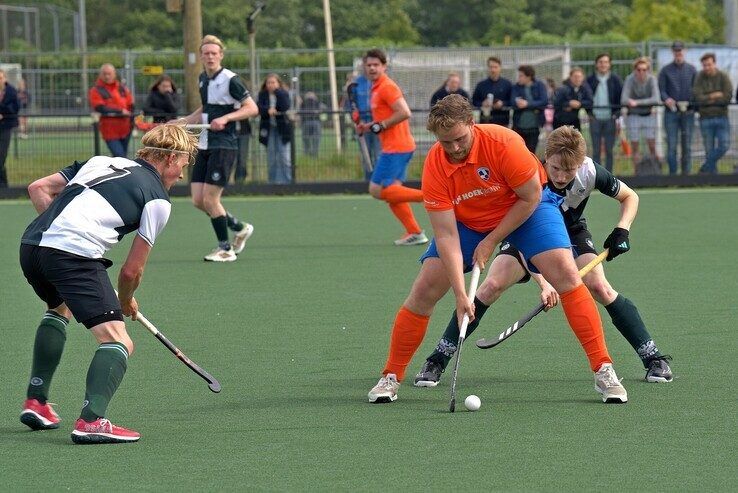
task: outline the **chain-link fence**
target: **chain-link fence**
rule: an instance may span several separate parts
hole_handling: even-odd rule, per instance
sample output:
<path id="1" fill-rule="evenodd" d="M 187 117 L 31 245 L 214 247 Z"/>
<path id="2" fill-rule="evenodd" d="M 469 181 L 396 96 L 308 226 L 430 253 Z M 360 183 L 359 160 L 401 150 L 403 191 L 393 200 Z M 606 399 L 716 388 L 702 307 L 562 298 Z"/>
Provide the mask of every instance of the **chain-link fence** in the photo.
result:
<path id="1" fill-rule="evenodd" d="M 142 108 L 151 86 L 159 69 L 171 76 L 180 94 L 185 91 L 182 51 L 117 51 L 81 53 L 20 53 L 0 54 L 0 63 L 21 68 L 13 77 L 23 76 L 28 93 L 28 105 L 23 111 L 24 129 L 13 134 L 6 164 L 11 184 L 22 185 L 75 159 L 84 159 L 96 151 L 94 134 L 87 98 L 87 90 L 95 82 L 100 65 L 110 63 L 117 67 L 119 76 L 134 93 L 136 108 Z M 410 171 L 410 177 L 419 177 L 422 160 L 434 139 L 424 128 L 431 94 L 442 85 L 449 71 L 461 74 L 462 87 L 471 92 L 478 81 L 487 77 L 486 59 L 492 54 L 502 60 L 503 76 L 515 81 L 518 64 L 529 64 L 535 67 L 538 78 L 550 78 L 558 83 L 567 76 L 572 66 L 580 66 L 589 74 L 598 54 L 606 52 L 611 55 L 613 72 L 624 78 L 631 72 L 633 60 L 639 56 L 648 55 L 658 64 L 668 62 L 669 43 L 631 43 L 516 47 L 389 49 L 389 75 L 398 82 L 413 112 L 411 124 L 418 147 Z M 340 107 L 339 128 L 334 127 L 330 104 L 329 75 L 326 50 L 317 49 L 293 50 L 271 49 L 257 51 L 256 67 L 260 84 L 267 73 L 277 73 L 291 87 L 295 133 L 292 149 L 295 181 L 302 182 L 361 180 L 363 176 L 352 126 L 345 107 Z M 320 136 L 315 153 L 315 137 L 304 138 L 299 108 L 302 95 L 313 91 L 326 109 L 320 113 Z M 366 50 L 358 48 L 340 48 L 335 51 L 339 89 L 356 74 L 361 57 Z M 266 182 L 266 153 L 252 136 L 244 159 L 248 164 L 248 182 Z M 223 64 L 249 80 L 250 55 L 246 50 L 228 50 Z M 704 157 L 699 118 L 694 119 L 691 162 L 693 170 L 698 169 Z M 720 161 L 717 168 L 720 173 L 733 173 L 737 160 L 734 126 L 729 133 L 729 151 Z M 625 175 L 634 173 L 633 159 L 625 153 L 629 146 L 616 145 L 614 172 Z M 666 142 L 661 107 L 654 118 L 656 154 L 661 160 L 666 158 Z M 687 50 L 694 56 L 721 48 L 718 62 L 734 51 L 730 47 L 694 46 Z M 738 64 L 724 67 L 738 83 Z M 589 140 L 587 115 L 583 115 L 583 132 Z M 736 108 L 731 107 L 730 120 L 738 124 Z M 106 146 L 98 143 L 98 149 L 105 154 Z M 258 119 L 251 124 L 256 135 Z M 132 138 L 131 154 L 138 138 Z M 645 141 L 640 149 L 648 149 Z"/>

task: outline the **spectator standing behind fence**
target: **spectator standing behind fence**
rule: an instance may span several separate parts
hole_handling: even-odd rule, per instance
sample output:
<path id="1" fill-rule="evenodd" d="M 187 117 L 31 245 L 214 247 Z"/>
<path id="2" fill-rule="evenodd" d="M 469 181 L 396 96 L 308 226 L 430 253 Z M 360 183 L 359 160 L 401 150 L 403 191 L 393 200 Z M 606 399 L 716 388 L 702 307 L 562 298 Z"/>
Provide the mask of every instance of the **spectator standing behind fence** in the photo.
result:
<path id="1" fill-rule="evenodd" d="M 238 150 L 236 157 L 234 176 L 234 181 L 239 184 L 243 183 L 248 174 L 247 164 L 252 133 L 251 125 L 249 120 L 241 120 L 236 123 L 237 127 L 238 145 Z"/>
<path id="2" fill-rule="evenodd" d="M 0 69 L 0 188 L 5 188 L 8 186 L 7 173 L 5 165 L 13 129 L 18 126 L 18 115 L 20 107 L 20 102 L 18 98 L 16 89 L 6 81 L 6 75 L 4 71 Z"/>
<path id="3" fill-rule="evenodd" d="M 697 72 L 694 66 L 685 61 L 684 44 L 680 41 L 675 41 L 672 45 L 673 61 L 661 68 L 658 78 L 658 82 L 661 99 L 664 103 L 664 124 L 667 140 L 667 161 L 670 175 L 677 175 L 677 145 L 681 133 L 681 171 L 683 175 L 688 175 L 691 170 L 691 153 L 692 133 L 694 125 L 694 108 L 689 104 L 692 100 L 692 88 Z"/>
<path id="4" fill-rule="evenodd" d="M 518 81 L 513 87 L 511 93 L 510 104 L 513 108 L 513 130 L 524 138 L 526 146 L 531 152 L 535 153 L 539 138 L 541 128 L 545 121 L 544 112 L 548 104 L 548 94 L 545 83 L 535 78 L 535 69 L 529 65 L 519 65 L 518 70 Z"/>
<path id="5" fill-rule="evenodd" d="M 304 152 L 307 156 L 316 157 L 319 155 L 319 151 L 322 132 L 322 126 L 320 118 L 320 113 L 325 110 L 325 105 L 320 102 L 315 92 L 309 91 L 306 92 L 301 105 L 300 110 L 302 137 Z"/>
<path id="6" fill-rule="evenodd" d="M 569 77 L 555 92 L 553 105 L 554 109 L 553 129 L 566 125 L 574 126 L 577 130 L 581 130 L 581 123 L 579 115 L 581 109 L 589 111 L 592 109 L 592 91 L 585 81 L 585 75 L 583 69 L 579 67 L 573 67 L 570 72 Z"/>
<path id="7" fill-rule="evenodd" d="M 622 82 L 618 75 L 611 72 L 611 56 L 607 53 L 602 53 L 595 58 L 595 72 L 587 78 L 587 83 L 593 92 L 593 106 L 591 110 L 591 117 L 589 123 L 593 150 L 592 157 L 594 162 L 601 164 L 601 147 L 604 140 L 606 160 L 604 165 L 608 171 L 613 172 L 614 159 L 613 148 L 618 130 L 617 122 L 620 112 L 620 106 L 622 90 Z"/>
<path id="8" fill-rule="evenodd" d="M 446 80 L 442 86 L 431 96 L 430 106 L 432 109 L 436 102 L 451 94 L 459 94 L 469 100 L 469 94 L 461 86 L 461 82 L 460 75 L 456 72 L 449 72 Z"/>
<path id="9" fill-rule="evenodd" d="M 639 142 L 642 137 L 646 139 L 650 159 L 657 162 L 655 139 L 656 116 L 654 110 L 654 106 L 660 104 L 660 94 L 656 78 L 651 72 L 651 65 L 648 57 L 640 57 L 633 63 L 633 72 L 626 77 L 621 97 L 621 103 L 627 110 L 626 127 L 629 139 L 631 143 L 634 171 L 638 174 L 645 170 L 639 170 L 640 163 Z"/>
<path id="10" fill-rule="evenodd" d="M 29 106 L 30 100 L 30 96 L 28 92 L 25 78 L 21 77 L 18 84 L 17 91 L 18 98 L 20 103 L 19 132 L 18 136 L 22 139 L 28 139 L 28 116 L 25 115 Z"/>
<path id="11" fill-rule="evenodd" d="M 99 126 L 100 132 L 108 147 L 113 157 L 126 157 L 132 129 L 131 115 L 134 107 L 133 98 L 130 91 L 122 82 L 118 81 L 115 67 L 111 64 L 107 63 L 101 66 L 97 83 L 88 91 L 88 97 L 92 110 L 100 114 Z"/>
<path id="12" fill-rule="evenodd" d="M 697 76 L 693 88 L 694 97 L 700 114 L 700 127 L 705 153 L 705 161 L 698 172 L 713 174 L 717 173 L 717 162 L 728 152 L 730 141 L 730 134 L 728 112 L 728 108 L 732 95 L 732 85 L 728 75 L 717 68 L 715 53 L 705 53 L 700 59 L 703 69 Z"/>
<path id="13" fill-rule="evenodd" d="M 487 60 L 487 65 L 489 76 L 477 84 L 473 93 L 472 100 L 472 105 L 476 108 L 481 110 L 480 113 L 479 123 L 492 123 L 504 126 L 509 126 L 510 118 L 509 110 L 508 106 L 511 99 L 512 83 L 507 79 L 501 76 L 502 68 L 500 59 L 494 56 L 490 56 Z"/>
<path id="14" fill-rule="evenodd" d="M 179 110 L 179 96 L 175 85 L 171 77 L 167 75 L 160 75 L 152 85 L 146 99 L 143 111 L 146 116 L 152 116 L 155 123 L 162 123 L 176 118 Z"/>
<path id="15" fill-rule="evenodd" d="M 371 92 L 372 82 L 367 78 L 366 73 L 365 60 L 362 60 L 362 73 L 357 76 L 355 80 L 356 84 L 354 87 L 359 114 L 360 123 L 372 123 L 371 104 Z M 371 132 L 367 132 L 363 135 L 369 151 L 370 163 L 365 162 L 363 153 L 359 153 L 365 175 L 367 181 L 371 180 L 372 170 L 372 163 L 376 163 L 378 158 L 381 153 L 381 143 L 378 135 Z"/>
<path id="16" fill-rule="evenodd" d="M 282 81 L 277 74 L 271 73 L 266 76 L 260 90 L 257 103 L 261 119 L 260 123 L 259 142 L 267 147 L 267 162 L 269 183 L 278 184 L 290 184 L 292 180 L 291 145 L 292 131 L 292 125 L 286 112 L 290 109 L 290 99 L 289 92 L 285 89 Z"/>

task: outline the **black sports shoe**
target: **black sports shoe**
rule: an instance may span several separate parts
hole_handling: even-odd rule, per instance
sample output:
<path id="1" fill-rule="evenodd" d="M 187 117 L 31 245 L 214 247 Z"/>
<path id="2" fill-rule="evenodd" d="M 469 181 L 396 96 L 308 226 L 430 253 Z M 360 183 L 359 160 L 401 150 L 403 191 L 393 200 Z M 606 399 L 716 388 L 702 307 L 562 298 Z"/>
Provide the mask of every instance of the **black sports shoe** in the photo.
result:
<path id="1" fill-rule="evenodd" d="M 414 386 L 419 387 L 433 387 L 437 386 L 439 382 L 444 369 L 442 365 L 436 362 L 427 359 L 420 371 L 416 376 L 414 382 Z"/>
<path id="2" fill-rule="evenodd" d="M 673 381 L 673 375 L 668 363 L 671 357 L 667 355 L 652 359 L 648 364 L 646 376 L 645 378 L 647 382 L 658 383 L 665 383 Z"/>

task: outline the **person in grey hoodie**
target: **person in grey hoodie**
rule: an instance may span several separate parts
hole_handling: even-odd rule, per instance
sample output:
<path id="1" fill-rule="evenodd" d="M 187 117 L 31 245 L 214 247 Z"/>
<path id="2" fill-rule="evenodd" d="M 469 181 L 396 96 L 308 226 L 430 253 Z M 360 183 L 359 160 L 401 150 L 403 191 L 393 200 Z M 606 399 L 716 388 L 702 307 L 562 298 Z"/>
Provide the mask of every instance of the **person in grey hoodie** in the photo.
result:
<path id="1" fill-rule="evenodd" d="M 647 144 L 650 157 L 657 160 L 655 139 L 656 119 L 655 106 L 660 104 L 660 94 L 657 79 L 652 73 L 650 60 L 646 57 L 639 57 L 633 64 L 633 72 L 626 77 L 621 96 L 621 103 L 627 110 L 626 127 L 628 138 L 631 143 L 634 169 L 637 173 L 637 167 L 640 160 L 639 143 L 641 138 L 645 138 Z"/>

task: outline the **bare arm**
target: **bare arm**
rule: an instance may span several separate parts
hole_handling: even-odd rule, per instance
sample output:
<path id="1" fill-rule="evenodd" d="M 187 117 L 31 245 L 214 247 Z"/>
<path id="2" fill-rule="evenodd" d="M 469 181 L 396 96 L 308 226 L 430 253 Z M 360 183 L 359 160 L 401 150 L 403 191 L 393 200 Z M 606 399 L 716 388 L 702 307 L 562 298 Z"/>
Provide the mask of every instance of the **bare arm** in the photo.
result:
<path id="1" fill-rule="evenodd" d="M 542 187 L 537 172 L 536 175 L 519 187 L 513 190 L 518 197 L 518 199 L 508 211 L 499 224 L 493 231 L 488 234 L 486 238 L 479 243 L 474 253 L 474 262 L 479 264 L 483 268 L 496 246 L 505 238 L 527 220 L 539 204 L 541 199 Z"/>
<path id="2" fill-rule="evenodd" d="M 66 179 L 59 173 L 55 173 L 35 181 L 28 186 L 28 192 L 31 200 L 35 208 L 40 215 L 47 209 L 54 199 L 65 187 L 67 183 Z"/>
<path id="3" fill-rule="evenodd" d="M 257 105 L 251 97 L 249 97 L 242 103 L 241 107 L 234 111 L 211 121 L 211 129 L 216 131 L 224 129 L 229 122 L 242 120 L 256 116 L 259 112 Z"/>
<path id="4" fill-rule="evenodd" d="M 404 97 L 401 97 L 390 106 L 393 112 L 390 118 L 383 121 L 386 128 L 388 128 L 410 118 L 411 112 Z"/>
<path id="5" fill-rule="evenodd" d="M 139 235 L 135 236 L 127 258 L 120 271 L 118 279 L 118 296 L 122 306 L 123 314 L 132 318 L 132 320 L 136 320 L 138 306 L 133 294 L 140 284 L 148 257 L 152 247 Z"/>
<path id="6" fill-rule="evenodd" d="M 620 202 L 621 206 L 620 218 L 618 219 L 617 227 L 629 230 L 637 214 L 639 202 L 639 198 L 636 192 L 621 181 L 619 193 L 614 198 Z"/>
<path id="7" fill-rule="evenodd" d="M 201 118 L 203 107 L 201 106 L 194 111 L 190 114 L 182 118 L 186 123 L 191 124 L 198 124 L 203 122 L 201 122 Z"/>
<path id="8" fill-rule="evenodd" d="M 428 212 L 435 238 L 437 248 L 456 299 L 456 311 L 459 321 L 463 318 L 464 314 L 469 314 L 470 320 L 474 320 L 474 305 L 469 300 L 466 294 L 463 270 L 463 257 L 460 247 L 460 243 L 455 216 L 452 210 L 447 211 Z"/>

